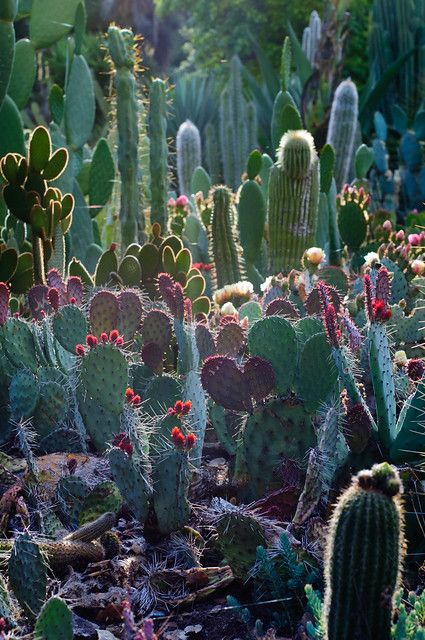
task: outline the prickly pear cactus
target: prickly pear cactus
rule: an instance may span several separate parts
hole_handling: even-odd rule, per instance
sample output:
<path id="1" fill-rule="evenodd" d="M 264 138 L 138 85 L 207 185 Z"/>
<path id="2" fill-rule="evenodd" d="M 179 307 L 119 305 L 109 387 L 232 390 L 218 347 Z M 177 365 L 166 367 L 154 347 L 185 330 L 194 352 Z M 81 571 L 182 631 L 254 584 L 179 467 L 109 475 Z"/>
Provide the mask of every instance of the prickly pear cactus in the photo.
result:
<path id="1" fill-rule="evenodd" d="M 58 597 L 52 597 L 43 607 L 38 617 L 34 630 L 34 640 L 57 640 L 60 638 L 63 640 L 72 640 L 74 636 L 72 613 L 70 609 L 62 599 Z"/>

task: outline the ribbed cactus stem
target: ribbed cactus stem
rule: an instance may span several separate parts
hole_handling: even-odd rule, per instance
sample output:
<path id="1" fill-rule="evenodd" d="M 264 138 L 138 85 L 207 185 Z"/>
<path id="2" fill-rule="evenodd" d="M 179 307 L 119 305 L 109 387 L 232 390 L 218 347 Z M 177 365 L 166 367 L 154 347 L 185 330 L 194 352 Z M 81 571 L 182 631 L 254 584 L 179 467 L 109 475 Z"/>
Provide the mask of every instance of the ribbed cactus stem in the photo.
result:
<path id="1" fill-rule="evenodd" d="M 302 48 L 311 65 L 314 65 L 319 42 L 320 42 L 321 36 L 322 23 L 317 11 L 312 11 L 310 17 L 309 26 L 304 29 L 302 40 Z"/>
<path id="2" fill-rule="evenodd" d="M 235 283 L 243 279 L 243 270 L 241 264 L 241 258 L 234 231 L 232 224 L 231 206 L 231 192 L 225 187 L 220 186 L 215 189 L 213 195 L 213 206 L 211 226 L 211 240 L 212 256 L 215 266 L 217 285 L 218 289 L 228 284 Z"/>
<path id="3" fill-rule="evenodd" d="M 306 249 L 312 246 L 316 231 L 319 199 L 319 164 L 312 136 L 305 130 L 287 132 L 282 138 L 278 153 L 277 162 L 270 172 L 269 191 L 269 245 L 270 273 L 276 274 L 282 271 L 287 272 L 300 266 L 301 257 Z"/>
<path id="4" fill-rule="evenodd" d="M 403 553 L 403 518 L 399 496 L 403 489 L 396 469 L 387 463 L 373 466 L 372 471 L 361 471 L 353 480 L 351 485 L 342 495 L 331 519 L 325 563 L 325 575 L 326 581 L 324 614 L 325 618 L 325 640 L 358 640 L 363 639 L 386 640 L 391 637 L 392 598 L 398 583 Z"/>
<path id="5" fill-rule="evenodd" d="M 218 135 L 215 126 L 210 122 L 205 128 L 205 156 L 209 174 L 210 174 L 212 183 L 215 184 L 219 182 L 221 173 L 220 153 Z"/>
<path id="6" fill-rule="evenodd" d="M 348 180 L 351 162 L 354 151 L 354 146 L 358 117 L 358 94 L 355 84 L 349 79 L 340 83 L 335 92 L 333 100 L 327 138 L 327 143 L 331 144 L 335 151 L 336 156 L 335 171 L 335 177 L 338 189 L 339 191 Z"/>
<path id="7" fill-rule="evenodd" d="M 167 231 L 168 212 L 167 208 L 168 186 L 168 155 L 166 107 L 166 83 L 162 80 L 158 78 L 153 80 L 150 92 L 149 125 L 150 151 L 150 179 L 151 201 L 151 223 L 159 223 L 163 232 Z"/>
<path id="8" fill-rule="evenodd" d="M 231 61 L 229 82 L 223 91 L 220 98 L 220 142 L 225 182 L 233 188 L 237 188 L 241 182 L 241 178 L 249 151 L 256 147 L 256 116 L 254 104 L 249 105 L 243 96 L 243 90 L 240 59 L 235 55 Z"/>
<path id="9" fill-rule="evenodd" d="M 118 144 L 118 167 L 121 178 L 121 195 L 120 212 L 121 234 L 122 243 L 124 248 L 137 241 L 139 229 L 143 233 L 144 222 L 140 200 L 140 179 L 138 145 L 139 136 L 138 127 L 138 112 L 137 85 L 134 70 L 135 63 L 133 46 L 134 40 L 131 30 L 111 26 L 108 30 L 108 49 L 115 68 L 115 79 L 117 114 Z"/>
<path id="10" fill-rule="evenodd" d="M 191 180 L 193 173 L 197 167 L 201 165 L 201 140 L 198 128 L 189 120 L 181 124 L 177 133 L 176 141 L 177 161 L 177 168 L 179 188 L 180 194 L 191 195 Z"/>

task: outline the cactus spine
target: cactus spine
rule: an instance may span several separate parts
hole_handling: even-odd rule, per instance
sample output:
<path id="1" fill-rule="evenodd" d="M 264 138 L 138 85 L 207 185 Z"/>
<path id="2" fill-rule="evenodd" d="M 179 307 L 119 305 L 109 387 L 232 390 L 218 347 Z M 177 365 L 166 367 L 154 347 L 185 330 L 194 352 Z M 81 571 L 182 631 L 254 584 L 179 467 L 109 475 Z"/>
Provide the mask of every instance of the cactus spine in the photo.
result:
<path id="1" fill-rule="evenodd" d="M 325 592 L 325 640 L 358 640 L 363 639 L 386 640 L 391 637 L 392 598 L 398 582 L 403 552 L 403 520 L 399 496 L 403 488 L 396 469 L 387 463 L 373 466 L 372 471 L 363 471 L 353 478 L 352 484 L 342 495 L 331 519 L 325 566 L 326 587 Z"/>
<path id="2" fill-rule="evenodd" d="M 329 126 L 327 138 L 327 142 L 333 146 L 336 155 L 335 176 L 337 187 L 339 191 L 348 180 L 352 157 L 355 151 L 354 147 L 358 116 L 358 93 L 355 85 L 350 79 L 342 81 L 337 88 L 333 99 Z"/>
<path id="3" fill-rule="evenodd" d="M 166 85 L 164 81 L 158 78 L 153 80 L 150 93 L 149 126 L 150 150 L 150 179 L 151 201 L 151 223 L 158 222 L 164 232 L 166 231 L 168 215 L 167 210 L 168 180 L 168 148 L 166 134 L 167 123 L 166 118 Z"/>
<path id="4" fill-rule="evenodd" d="M 249 126 L 251 122 L 251 129 L 256 119 L 256 115 L 252 105 L 250 107 L 244 98 L 241 73 L 241 63 L 238 57 L 234 56 L 231 61 L 229 82 L 223 91 L 220 98 L 220 142 L 225 182 L 234 190 L 239 186 L 247 157 L 254 140 L 255 134 L 249 132 Z"/>
<path id="5" fill-rule="evenodd" d="M 269 193 L 269 245 L 270 273 L 275 274 L 281 271 L 287 272 L 299 266 L 303 252 L 313 244 L 316 231 L 319 196 L 319 163 L 312 136 L 306 130 L 288 131 L 282 138 L 275 166 L 270 170 Z"/>
<path id="6" fill-rule="evenodd" d="M 225 187 L 220 186 L 215 189 L 213 195 L 213 206 L 211 226 L 211 239 L 212 255 L 215 266 L 217 286 L 219 289 L 227 284 L 235 283 L 243 279 L 243 270 L 241 266 L 241 260 L 232 223 L 231 200 L 231 192 Z"/>
<path id="7" fill-rule="evenodd" d="M 201 165 L 201 140 L 198 128 L 188 119 L 179 127 L 176 140 L 177 160 L 177 168 L 179 188 L 180 194 L 191 195 L 191 178 L 196 168 Z"/>
<path id="8" fill-rule="evenodd" d="M 121 178 L 121 196 L 120 211 L 121 237 L 124 248 L 135 242 L 138 236 L 138 228 L 143 233 L 144 225 L 143 215 L 139 216 L 140 196 L 139 178 L 138 125 L 138 111 L 137 88 L 134 70 L 135 62 L 134 49 L 133 51 L 134 38 L 131 30 L 110 26 L 108 30 L 108 49 L 115 68 L 115 83 L 117 98 L 118 157 L 118 166 Z"/>

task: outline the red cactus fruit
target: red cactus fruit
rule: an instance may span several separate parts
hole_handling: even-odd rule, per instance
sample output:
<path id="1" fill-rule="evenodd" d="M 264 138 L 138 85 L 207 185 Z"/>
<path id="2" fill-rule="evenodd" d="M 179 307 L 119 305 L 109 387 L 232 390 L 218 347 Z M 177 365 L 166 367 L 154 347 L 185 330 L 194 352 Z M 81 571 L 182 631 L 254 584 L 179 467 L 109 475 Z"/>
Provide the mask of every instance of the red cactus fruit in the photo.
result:
<path id="1" fill-rule="evenodd" d="M 416 382 L 422 379 L 425 369 L 424 361 L 419 358 L 412 358 L 407 361 L 405 366 L 407 374 L 411 380 Z"/>
<path id="2" fill-rule="evenodd" d="M 76 351 L 76 355 L 80 356 L 84 356 L 85 354 L 85 349 L 84 345 L 81 344 L 77 344 L 75 350 Z"/>
<path id="3" fill-rule="evenodd" d="M 196 442 L 196 437 L 194 433 L 190 432 L 186 437 L 186 442 L 185 440 L 186 448 L 188 451 L 192 449 Z"/>
<path id="4" fill-rule="evenodd" d="M 338 329 L 337 318 L 335 310 L 332 304 L 328 304 L 327 309 L 326 307 L 324 318 L 324 322 L 325 328 L 329 343 L 335 348 L 339 348 L 339 341 L 341 334 L 340 330 Z"/>
<path id="5" fill-rule="evenodd" d="M 54 287 L 50 287 L 52 288 L 49 288 L 47 296 L 51 306 L 56 312 L 59 308 L 60 304 L 60 300 L 59 291 Z"/>
<path id="6" fill-rule="evenodd" d="M 124 338 L 122 336 L 118 336 L 118 337 L 115 341 L 115 345 L 118 346 L 123 346 L 124 344 Z"/>
<path id="7" fill-rule="evenodd" d="M 172 429 L 171 434 L 172 441 L 176 448 L 181 449 L 185 447 L 185 437 L 179 427 L 178 428 L 177 426 Z"/>
<path id="8" fill-rule="evenodd" d="M 88 334 L 86 337 L 86 344 L 91 348 L 97 346 L 98 342 L 98 341 L 97 337 L 91 334 Z"/>
<path id="9" fill-rule="evenodd" d="M 112 441 L 112 445 L 119 448 L 123 451 L 129 456 L 131 456 L 133 452 L 133 447 L 127 434 L 123 432 L 115 435 Z"/>
<path id="10" fill-rule="evenodd" d="M 129 402 L 132 401 L 135 395 L 134 391 L 132 388 L 128 387 L 126 390 L 125 394 L 126 398 Z"/>
<path id="11" fill-rule="evenodd" d="M 109 341 L 112 342 L 116 342 L 119 336 L 119 333 L 117 329 L 114 329 L 110 331 L 109 336 Z"/>
<path id="12" fill-rule="evenodd" d="M 137 408 L 138 407 L 139 407 L 141 403 L 141 399 L 140 395 L 134 395 L 134 396 L 131 401 L 132 406 Z"/>
<path id="13" fill-rule="evenodd" d="M 100 340 L 104 343 L 108 342 L 109 338 L 108 339 L 108 334 L 106 332 L 102 332 L 100 336 Z"/>

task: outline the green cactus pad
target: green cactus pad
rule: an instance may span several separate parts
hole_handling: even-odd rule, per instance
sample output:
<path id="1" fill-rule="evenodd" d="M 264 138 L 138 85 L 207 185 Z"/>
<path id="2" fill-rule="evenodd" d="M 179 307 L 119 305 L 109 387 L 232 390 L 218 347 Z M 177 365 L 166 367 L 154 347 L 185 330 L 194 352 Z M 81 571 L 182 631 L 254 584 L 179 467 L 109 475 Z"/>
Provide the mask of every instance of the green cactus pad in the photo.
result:
<path id="1" fill-rule="evenodd" d="M 248 345 L 251 355 L 255 355 L 260 356 L 271 363 L 276 377 L 276 388 L 278 393 L 283 394 L 287 392 L 292 385 L 296 369 L 297 351 L 297 343 L 295 330 L 291 324 L 284 318 L 277 316 L 270 316 L 255 323 L 250 330 L 248 336 Z"/>
<path id="2" fill-rule="evenodd" d="M 61 510 L 62 516 L 65 521 L 65 524 L 70 524 L 74 527 L 78 527 L 79 515 L 84 498 L 89 494 L 90 490 L 89 486 L 78 476 L 71 475 L 60 478 L 56 488 L 56 493 Z"/>
<path id="3" fill-rule="evenodd" d="M 262 314 L 262 309 L 260 304 L 254 301 L 250 301 L 245 303 L 238 308 L 239 318 L 241 322 L 245 317 L 248 318 L 249 327 L 251 327 L 255 322 L 261 318 Z"/>
<path id="4" fill-rule="evenodd" d="M 395 434 L 396 424 L 396 404 L 392 357 L 391 356 L 389 342 L 385 326 L 381 324 L 375 323 L 370 326 L 368 333 L 369 345 L 369 361 L 371 377 L 376 401 L 377 421 L 378 430 L 380 439 L 384 446 L 388 447 Z"/>
<path id="5" fill-rule="evenodd" d="M 32 541 L 28 534 L 22 534 L 16 538 L 12 552 L 8 564 L 8 575 L 10 584 L 15 595 L 19 603 L 25 611 L 28 616 L 32 618 L 38 614 L 44 602 L 46 594 L 47 584 L 46 566 L 42 556 L 38 545 Z"/>
<path id="6" fill-rule="evenodd" d="M 131 255 L 126 255 L 123 259 L 120 264 L 118 270 L 118 274 L 125 286 L 139 286 L 141 281 L 142 276 L 142 272 L 139 261 L 136 257 Z"/>
<path id="7" fill-rule="evenodd" d="M 53 319 L 53 332 L 56 339 L 65 350 L 75 355 L 75 348 L 77 344 L 84 344 L 86 336 L 88 332 L 88 324 L 84 314 L 76 305 L 71 304 L 60 308 L 56 313 Z"/>
<path id="8" fill-rule="evenodd" d="M 134 291 L 124 291 L 119 294 L 118 298 L 119 310 L 118 329 L 126 341 L 131 340 L 139 327 L 141 321 L 142 311 L 142 305 L 138 294 Z"/>
<path id="9" fill-rule="evenodd" d="M 318 333 L 324 333 L 325 331 L 323 323 L 321 319 L 310 317 L 304 317 L 297 321 L 294 326 L 297 338 L 301 344 L 305 344 L 309 338 Z"/>
<path id="10" fill-rule="evenodd" d="M 172 334 L 172 325 L 170 320 L 166 313 L 158 309 L 154 309 L 147 313 L 143 320 L 141 331 L 144 343 L 152 342 L 159 345 L 164 350 L 169 346 Z"/>
<path id="11" fill-rule="evenodd" d="M 17 418 L 28 418 L 33 415 L 39 399 L 39 394 L 40 390 L 39 383 L 35 375 L 30 371 L 23 369 L 19 369 L 13 376 L 10 383 L 9 392 L 9 398 L 12 414 Z"/>
<path id="12" fill-rule="evenodd" d="M 115 165 L 113 157 L 107 141 L 103 138 L 100 138 L 95 149 L 90 167 L 89 182 L 89 197 L 92 217 L 96 216 L 105 205 L 111 197 L 113 189 L 115 176 Z"/>
<path id="13" fill-rule="evenodd" d="M 13 99 L 19 110 L 22 110 L 27 103 L 30 96 L 35 79 L 36 73 L 36 64 L 34 46 L 28 39 L 21 39 L 16 42 L 15 47 L 15 52 L 8 91 L 9 96 Z"/>
<path id="14" fill-rule="evenodd" d="M 248 482 L 246 488 L 246 499 L 253 500 L 262 497 L 265 493 L 281 486 L 281 480 L 278 474 L 274 478 L 274 473 L 279 463 L 285 458 L 302 462 L 308 450 L 316 444 L 316 439 L 310 416 L 302 405 L 288 401 L 274 400 L 266 403 L 264 407 L 255 408 L 253 414 L 249 416 L 243 429 L 241 453 L 245 457 L 248 474 Z"/>
<path id="15" fill-rule="evenodd" d="M 115 251 L 111 248 L 104 252 L 100 258 L 98 263 L 96 267 L 96 270 L 94 278 L 96 286 L 102 286 L 106 285 L 110 282 L 111 278 L 111 272 L 118 272 L 118 261 L 117 256 Z"/>
<path id="16" fill-rule="evenodd" d="M 364 210 L 355 202 L 348 202 L 340 207 L 338 217 L 338 226 L 341 238 L 344 244 L 346 244 L 351 251 L 357 251 L 366 238 L 367 228 L 367 224 Z"/>
<path id="17" fill-rule="evenodd" d="M 82 415 L 85 427 L 97 451 L 104 451 L 115 435 L 121 432 L 120 417 L 120 413 L 113 413 L 101 405 L 98 400 L 93 400 L 86 396 L 82 397 L 81 391 L 79 391 L 79 398 L 78 402 L 81 415 Z"/>
<path id="18" fill-rule="evenodd" d="M 82 55 L 75 55 L 71 65 L 66 92 L 65 111 L 65 123 L 67 134 L 67 138 L 72 145 L 76 148 L 81 148 L 88 140 L 91 134 L 93 128 L 95 116 L 95 101 L 94 90 L 91 72 L 85 59 Z"/>
<path id="19" fill-rule="evenodd" d="M 250 515 L 245 514 L 237 509 L 221 516 L 215 526 L 219 535 L 218 536 L 217 543 L 226 561 L 230 566 L 236 578 L 245 581 L 256 560 L 256 551 L 258 546 L 266 546 L 266 539 L 264 531 L 261 525 L 255 517 Z"/>
<path id="20" fill-rule="evenodd" d="M 106 291 L 100 291 L 93 297 L 90 303 L 89 315 L 91 330 L 94 335 L 99 336 L 103 332 L 109 333 L 112 330 L 118 328 L 119 316 L 119 302 L 117 297 L 112 292 Z"/>
<path id="21" fill-rule="evenodd" d="M 69 399 L 67 391 L 59 384 L 55 382 L 46 382 L 40 386 L 40 396 L 34 416 L 34 426 L 40 438 L 46 437 L 65 420 L 69 410 Z"/>
<path id="22" fill-rule="evenodd" d="M 424 422 L 423 418 L 425 406 L 425 384 L 419 383 L 415 392 L 406 401 L 399 416 L 395 432 L 392 437 L 390 447 L 390 459 L 396 464 L 416 463 L 420 464 L 423 459 L 423 448 L 425 431 L 423 426 Z"/>
<path id="23" fill-rule="evenodd" d="M 147 480 L 147 473 L 140 462 L 128 456 L 125 452 L 118 448 L 112 448 L 108 455 L 112 476 L 120 491 L 124 501 L 129 507 L 137 519 L 144 523 L 147 516 L 149 506 L 148 502 L 152 492 Z"/>
<path id="24" fill-rule="evenodd" d="M 65 3 L 58 3 L 54 0 L 34 0 L 32 4 L 30 24 L 30 37 L 32 42 L 37 49 L 47 47 L 53 44 L 69 32 L 74 24 L 76 10 L 80 0 L 70 0 Z"/>
<path id="25" fill-rule="evenodd" d="M 189 466 L 186 453 L 171 449 L 160 456 L 155 462 L 153 469 L 153 482 L 154 492 L 153 501 L 158 530 L 161 535 L 167 535 L 180 529 L 187 524 L 190 514 L 190 507 L 187 498 L 190 479 Z"/>
<path id="26" fill-rule="evenodd" d="M 65 601 L 58 597 L 52 597 L 43 607 L 38 617 L 34 630 L 34 640 L 68 640 L 73 640 L 74 634 L 72 613 Z"/>
<path id="27" fill-rule="evenodd" d="M 226 413 L 223 407 L 210 401 L 209 413 L 209 417 L 219 442 L 231 456 L 236 454 L 236 443 L 229 429 L 226 419 Z"/>
<path id="28" fill-rule="evenodd" d="M 333 359 L 330 345 L 324 333 L 318 333 L 311 337 L 305 342 L 300 356 L 299 369 L 299 376 L 296 387 L 298 395 L 304 400 L 306 410 L 310 412 L 315 412 L 323 403 L 327 402 L 332 394 L 337 391 L 338 373 Z"/>
<path id="29" fill-rule="evenodd" d="M 178 381 L 170 376 L 160 376 L 152 379 L 146 387 L 145 396 L 147 400 L 146 405 L 146 410 L 151 416 L 161 415 L 167 412 L 168 408 L 173 407 L 176 401 L 182 398 L 182 388 Z"/>
<path id="30" fill-rule="evenodd" d="M 83 358 L 81 368 L 81 379 L 85 389 L 92 400 L 99 403 L 106 410 L 108 410 L 117 415 L 122 411 L 126 388 L 128 387 L 129 376 L 128 365 L 126 358 L 123 352 L 112 344 L 101 344 L 89 350 Z"/>
<path id="31" fill-rule="evenodd" d="M 12 364 L 17 367 L 26 367 L 35 373 L 38 365 L 36 347 L 33 333 L 30 326 L 24 321 L 18 318 L 9 318 L 3 326 L 1 332 L 1 338 L 3 347 L 6 355 Z"/>
<path id="32" fill-rule="evenodd" d="M 95 486 L 83 500 L 79 516 L 79 525 L 81 526 L 87 523 L 95 520 L 102 515 L 110 512 L 117 513 L 122 505 L 122 500 L 120 492 L 114 482 L 108 481 L 104 481 Z"/>

